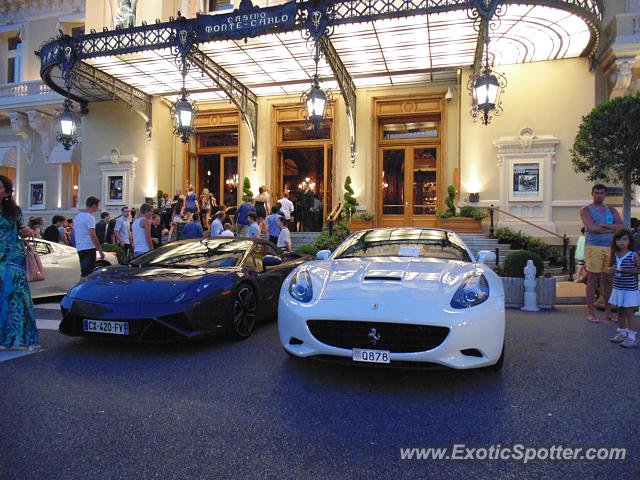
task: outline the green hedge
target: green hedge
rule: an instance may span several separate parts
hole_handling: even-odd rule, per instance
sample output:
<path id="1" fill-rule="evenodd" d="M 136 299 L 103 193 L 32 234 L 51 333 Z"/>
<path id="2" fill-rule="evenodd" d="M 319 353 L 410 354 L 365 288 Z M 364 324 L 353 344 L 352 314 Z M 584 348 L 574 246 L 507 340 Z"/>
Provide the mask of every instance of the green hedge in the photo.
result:
<path id="1" fill-rule="evenodd" d="M 305 244 L 307 245 L 302 245 L 298 247 L 294 250 L 294 253 L 301 255 L 310 255 L 315 257 L 315 256 L 319 250 L 313 245 L 311 244 Z"/>
<path id="2" fill-rule="evenodd" d="M 506 256 L 502 266 L 502 274 L 506 277 L 524 277 L 524 269 L 529 259 L 533 260 L 533 262 L 536 268 L 536 277 L 542 276 L 544 269 L 544 264 L 542 258 L 537 254 L 533 252 L 525 250 L 511 252 Z"/>
<path id="3" fill-rule="evenodd" d="M 118 261 L 121 264 L 126 264 L 128 260 L 126 257 L 125 251 L 122 248 L 115 244 L 109 243 L 103 243 L 102 248 L 104 252 L 116 252 Z"/>
<path id="4" fill-rule="evenodd" d="M 344 218 L 334 223 L 333 230 L 333 234 L 329 236 L 329 223 L 325 224 L 321 234 L 316 238 L 315 247 L 319 250 L 323 250 L 327 249 L 331 251 L 335 250 L 347 237 L 351 233 L 348 220 Z"/>
<path id="5" fill-rule="evenodd" d="M 524 234 L 521 231 L 515 232 L 507 228 L 497 229 L 495 233 L 500 243 L 505 243 L 510 245 L 512 249 L 525 250 L 536 253 L 541 257 L 543 261 L 548 261 L 553 264 L 557 264 L 561 262 L 562 257 L 560 252 L 554 247 L 540 240 Z"/>

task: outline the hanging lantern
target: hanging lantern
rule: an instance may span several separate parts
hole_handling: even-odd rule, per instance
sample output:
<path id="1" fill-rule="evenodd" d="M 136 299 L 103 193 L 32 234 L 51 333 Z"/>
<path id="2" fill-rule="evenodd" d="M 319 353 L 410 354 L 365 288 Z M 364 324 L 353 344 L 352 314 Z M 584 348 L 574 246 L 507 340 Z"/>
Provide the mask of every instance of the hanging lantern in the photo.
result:
<path id="1" fill-rule="evenodd" d="M 195 133 L 195 129 L 193 127 L 193 122 L 198 110 L 195 102 L 190 102 L 188 96 L 186 89 L 182 87 L 181 96 L 171 107 L 171 114 L 174 126 L 173 133 L 179 136 L 183 143 L 187 143 L 191 135 Z"/>
<path id="2" fill-rule="evenodd" d="M 471 113 L 475 122 L 480 114 L 482 124 L 488 125 L 492 117 L 500 115 L 503 111 L 500 99 L 502 93 L 507 84 L 506 78 L 501 74 L 493 70 L 489 63 L 488 49 L 489 45 L 488 32 L 485 41 L 485 57 L 484 64 L 481 68 L 479 73 L 470 76 L 467 87 L 472 97 L 472 104 Z"/>
<path id="3" fill-rule="evenodd" d="M 56 114 L 55 116 L 57 128 L 57 133 L 56 140 L 63 145 L 64 149 L 68 150 L 78 142 L 77 137 L 79 126 L 79 117 L 72 109 L 72 102 L 67 98 L 64 103 L 64 110 Z"/>
<path id="4" fill-rule="evenodd" d="M 318 68 L 319 58 L 319 49 L 316 41 L 314 61 L 315 61 L 315 73 L 313 77 L 311 88 L 302 94 L 301 101 L 306 107 L 307 113 L 306 121 L 312 125 L 314 136 L 318 136 L 322 122 L 324 118 L 327 102 L 331 98 L 321 88 L 319 84 Z"/>

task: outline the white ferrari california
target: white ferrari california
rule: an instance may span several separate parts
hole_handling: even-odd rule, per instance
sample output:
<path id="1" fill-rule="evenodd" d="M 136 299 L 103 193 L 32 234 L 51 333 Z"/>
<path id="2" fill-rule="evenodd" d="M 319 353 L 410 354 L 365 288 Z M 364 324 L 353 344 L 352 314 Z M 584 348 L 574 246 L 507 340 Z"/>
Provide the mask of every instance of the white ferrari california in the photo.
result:
<path id="1" fill-rule="evenodd" d="M 292 356 L 402 366 L 414 365 L 418 362 L 458 369 L 485 367 L 501 369 L 504 357 L 505 313 L 502 281 L 484 262 L 495 261 L 495 253 L 488 251 L 479 252 L 477 260 L 454 232 L 438 229 L 416 228 L 382 228 L 354 232 L 331 254 L 327 249 L 317 253 L 317 260 L 303 264 L 292 271 L 283 284 L 279 299 L 278 324 L 280 339 L 285 350 Z"/>
<path id="2" fill-rule="evenodd" d="M 32 242 L 42 262 L 45 279 L 37 281 L 29 282 L 29 287 L 32 298 L 39 298 L 64 295 L 79 282 L 81 275 L 79 260 L 76 249 L 70 246 L 41 239 L 28 240 Z M 105 259 L 101 259 L 96 252 L 96 269 L 118 264 L 117 255 L 112 252 L 105 252 Z"/>

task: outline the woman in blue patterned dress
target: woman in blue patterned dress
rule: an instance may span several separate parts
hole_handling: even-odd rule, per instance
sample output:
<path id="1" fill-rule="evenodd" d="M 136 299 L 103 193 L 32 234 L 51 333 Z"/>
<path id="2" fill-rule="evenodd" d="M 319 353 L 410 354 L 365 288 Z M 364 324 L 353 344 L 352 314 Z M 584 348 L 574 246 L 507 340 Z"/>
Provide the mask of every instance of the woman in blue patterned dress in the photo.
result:
<path id="1" fill-rule="evenodd" d="M 29 233 L 28 227 L 24 226 L 21 211 L 12 198 L 13 188 L 11 180 L 5 176 L 0 175 L 0 330 L 0 348 L 5 348 L 39 350 L 38 335 L 32 301 L 26 275 L 24 248 L 18 233 L 24 235 Z"/>

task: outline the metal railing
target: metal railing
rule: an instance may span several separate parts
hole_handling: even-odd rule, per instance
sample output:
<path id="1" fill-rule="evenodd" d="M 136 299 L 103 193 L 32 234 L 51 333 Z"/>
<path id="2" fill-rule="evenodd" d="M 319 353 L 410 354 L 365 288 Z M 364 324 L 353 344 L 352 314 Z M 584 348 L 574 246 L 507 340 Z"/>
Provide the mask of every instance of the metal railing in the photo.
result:
<path id="1" fill-rule="evenodd" d="M 490 238 L 496 238 L 495 234 L 494 211 L 498 211 L 515 219 L 545 232 L 562 240 L 562 273 L 564 274 L 569 273 L 568 281 L 573 281 L 574 265 L 572 260 L 571 264 L 571 268 L 569 268 L 570 264 L 569 257 L 570 248 L 569 247 L 569 237 L 565 234 L 561 235 L 511 213 L 492 205 L 488 208 L 490 216 Z"/>
<path id="2" fill-rule="evenodd" d="M 329 235 L 331 236 L 333 233 L 333 226 L 335 221 L 339 219 L 344 207 L 343 206 L 340 202 L 339 202 L 328 215 L 326 220 L 329 228 Z"/>

